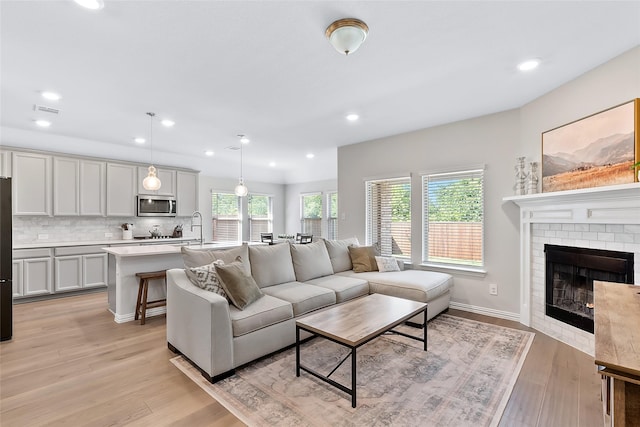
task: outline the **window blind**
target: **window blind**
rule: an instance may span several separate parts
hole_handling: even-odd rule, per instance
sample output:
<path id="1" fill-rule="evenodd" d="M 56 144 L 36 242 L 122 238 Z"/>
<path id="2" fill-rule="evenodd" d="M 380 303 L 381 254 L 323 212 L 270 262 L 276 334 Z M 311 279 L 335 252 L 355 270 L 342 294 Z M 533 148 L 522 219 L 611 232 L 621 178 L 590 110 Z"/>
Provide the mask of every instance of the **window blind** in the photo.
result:
<path id="1" fill-rule="evenodd" d="M 405 258 L 411 258 L 411 185 L 410 176 L 401 178 L 370 181 L 366 182 L 367 217 L 366 226 L 367 243 L 376 246 L 382 255 L 387 256 L 392 255 Z"/>
<path id="2" fill-rule="evenodd" d="M 327 220 L 328 221 L 327 228 L 327 238 L 331 240 L 337 239 L 338 215 L 338 208 L 337 204 L 338 200 L 336 192 L 331 192 L 327 194 L 327 205 L 328 209 Z"/>
<path id="3" fill-rule="evenodd" d="M 311 194 L 305 194 L 301 195 L 301 232 L 305 234 L 310 234 L 317 237 L 322 236 L 322 195 L 319 193 L 315 193 Z"/>
<path id="4" fill-rule="evenodd" d="M 235 194 L 229 193 L 218 193 L 212 192 L 212 217 L 213 241 L 241 241 L 241 218 L 239 208 L 239 199 Z"/>
<path id="5" fill-rule="evenodd" d="M 423 248 L 423 262 L 461 265 L 471 267 L 482 267 L 484 263 L 483 251 L 484 241 L 484 170 L 469 170 L 446 173 L 423 175 L 423 217 L 424 225 Z"/>
<path id="6" fill-rule="evenodd" d="M 265 195 L 250 194 L 248 198 L 248 211 L 250 234 L 250 241 L 261 241 L 260 233 L 268 233 L 272 232 L 272 197 Z"/>

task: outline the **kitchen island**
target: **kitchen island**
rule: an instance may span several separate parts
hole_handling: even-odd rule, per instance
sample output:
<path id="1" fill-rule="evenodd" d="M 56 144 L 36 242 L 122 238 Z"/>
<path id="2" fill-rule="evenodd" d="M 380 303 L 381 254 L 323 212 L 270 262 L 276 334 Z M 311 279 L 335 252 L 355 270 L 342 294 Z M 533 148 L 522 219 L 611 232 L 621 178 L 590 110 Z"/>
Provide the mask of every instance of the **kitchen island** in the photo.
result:
<path id="1" fill-rule="evenodd" d="M 157 271 L 184 267 L 181 251 L 181 245 L 171 245 L 157 244 L 148 246 L 106 247 L 102 249 L 108 254 L 108 301 L 109 309 L 114 315 L 115 322 L 122 323 L 134 320 L 138 289 L 138 281 L 135 273 Z M 148 300 L 151 301 L 166 298 L 166 287 L 162 280 L 151 281 L 148 292 Z M 242 242 L 225 242 L 199 245 L 189 245 L 189 249 L 197 250 L 226 249 L 239 246 Z M 166 313 L 166 307 L 157 307 L 147 310 L 146 318 Z"/>

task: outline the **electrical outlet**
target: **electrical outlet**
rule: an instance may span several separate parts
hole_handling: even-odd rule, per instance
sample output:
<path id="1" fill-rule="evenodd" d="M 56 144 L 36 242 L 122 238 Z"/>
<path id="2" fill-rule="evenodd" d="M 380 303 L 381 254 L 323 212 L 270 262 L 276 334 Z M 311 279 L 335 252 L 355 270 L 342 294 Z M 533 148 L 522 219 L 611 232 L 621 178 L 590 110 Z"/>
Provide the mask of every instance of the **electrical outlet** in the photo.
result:
<path id="1" fill-rule="evenodd" d="M 113 233 L 109 232 L 105 232 L 105 238 L 111 238 L 113 237 Z"/>
<path id="2" fill-rule="evenodd" d="M 38 239 L 40 240 L 44 240 L 48 239 L 48 234 L 38 234 Z"/>
<path id="3" fill-rule="evenodd" d="M 498 285 L 494 283 L 490 284 L 489 285 L 489 294 L 492 295 L 498 295 Z"/>

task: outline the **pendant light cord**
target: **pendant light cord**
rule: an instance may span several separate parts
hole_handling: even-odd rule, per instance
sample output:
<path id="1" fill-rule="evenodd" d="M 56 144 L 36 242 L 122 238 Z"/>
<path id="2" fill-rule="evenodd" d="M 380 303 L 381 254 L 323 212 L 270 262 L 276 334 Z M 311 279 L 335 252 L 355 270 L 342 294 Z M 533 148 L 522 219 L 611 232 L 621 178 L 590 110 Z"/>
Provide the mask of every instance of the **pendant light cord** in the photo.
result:
<path id="1" fill-rule="evenodd" d="M 153 164 L 153 118 L 155 115 L 155 113 L 151 112 L 147 112 L 146 114 L 150 116 L 150 141 L 151 161 L 152 166 Z"/>

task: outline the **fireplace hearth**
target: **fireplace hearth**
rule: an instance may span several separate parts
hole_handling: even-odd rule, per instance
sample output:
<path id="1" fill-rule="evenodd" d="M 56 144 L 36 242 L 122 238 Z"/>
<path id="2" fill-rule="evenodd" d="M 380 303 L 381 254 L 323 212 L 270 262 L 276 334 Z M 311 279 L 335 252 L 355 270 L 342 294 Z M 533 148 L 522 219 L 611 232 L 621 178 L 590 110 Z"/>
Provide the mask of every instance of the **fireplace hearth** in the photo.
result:
<path id="1" fill-rule="evenodd" d="M 593 302 L 593 280 L 633 284 L 634 266 L 634 253 L 552 245 L 546 244 L 545 247 L 546 315 L 591 333 L 595 330 L 593 319 L 595 308 Z"/>

